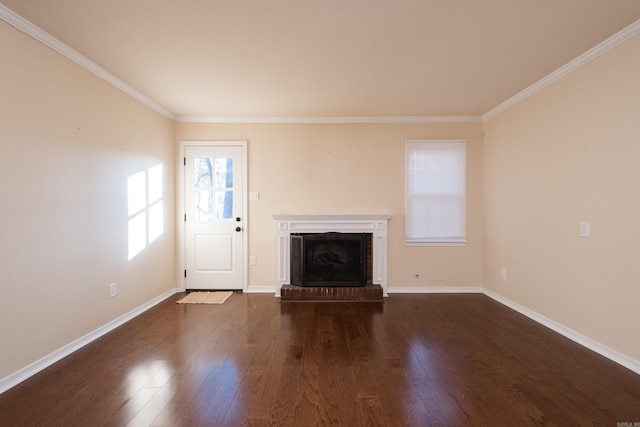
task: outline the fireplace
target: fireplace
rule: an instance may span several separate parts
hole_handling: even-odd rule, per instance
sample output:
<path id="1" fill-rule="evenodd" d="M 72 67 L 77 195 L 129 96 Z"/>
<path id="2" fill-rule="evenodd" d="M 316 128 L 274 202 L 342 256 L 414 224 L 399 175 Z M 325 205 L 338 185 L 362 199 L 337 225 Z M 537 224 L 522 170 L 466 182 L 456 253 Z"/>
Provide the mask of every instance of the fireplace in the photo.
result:
<path id="1" fill-rule="evenodd" d="M 285 286 L 290 286 L 291 234 L 302 233 L 313 233 L 317 234 L 329 232 L 354 233 L 366 233 L 371 235 L 367 265 L 367 285 L 358 289 L 366 289 L 369 283 L 381 285 L 383 291 L 383 295 L 387 297 L 387 237 L 388 221 L 392 215 L 386 214 L 274 214 L 273 216 L 276 221 L 276 268 L 277 274 L 275 291 L 277 297 L 281 297 L 281 289 Z M 309 292 L 315 289 L 322 289 L 326 291 L 335 291 L 351 289 L 351 287 L 311 287 L 291 286 Z"/>
<path id="2" fill-rule="evenodd" d="M 290 238 L 290 272 L 291 284 L 300 286 L 317 287 L 363 286 L 367 283 L 368 247 L 367 243 L 372 241 L 369 233 L 349 233 L 327 232 L 325 233 L 291 233 Z"/>

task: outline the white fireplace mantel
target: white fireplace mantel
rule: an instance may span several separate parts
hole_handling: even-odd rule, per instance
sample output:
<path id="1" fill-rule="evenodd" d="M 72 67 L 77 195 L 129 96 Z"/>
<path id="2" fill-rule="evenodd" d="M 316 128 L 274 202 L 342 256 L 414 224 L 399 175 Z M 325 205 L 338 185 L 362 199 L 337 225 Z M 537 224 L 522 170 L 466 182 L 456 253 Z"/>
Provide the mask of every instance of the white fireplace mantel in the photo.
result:
<path id="1" fill-rule="evenodd" d="M 387 236 L 388 222 L 391 216 L 390 214 L 346 214 L 342 215 L 330 214 L 323 215 L 303 214 L 274 214 L 273 218 L 277 221 L 277 275 L 276 296 L 280 297 L 280 291 L 282 286 L 290 283 L 290 233 L 316 233 L 333 232 L 356 233 L 372 233 L 372 265 L 373 283 L 381 285 L 383 289 L 383 295 L 387 297 Z"/>

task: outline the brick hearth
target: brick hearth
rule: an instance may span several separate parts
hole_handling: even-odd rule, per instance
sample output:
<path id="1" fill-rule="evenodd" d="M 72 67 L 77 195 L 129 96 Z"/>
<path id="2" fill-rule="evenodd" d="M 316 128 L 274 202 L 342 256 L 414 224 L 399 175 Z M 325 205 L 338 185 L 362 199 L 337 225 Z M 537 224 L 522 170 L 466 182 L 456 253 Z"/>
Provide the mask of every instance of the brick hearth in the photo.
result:
<path id="1" fill-rule="evenodd" d="M 359 287 L 304 287 L 286 284 L 281 287 L 281 301 L 368 301 L 383 302 L 383 290 L 380 285 L 370 284 Z"/>

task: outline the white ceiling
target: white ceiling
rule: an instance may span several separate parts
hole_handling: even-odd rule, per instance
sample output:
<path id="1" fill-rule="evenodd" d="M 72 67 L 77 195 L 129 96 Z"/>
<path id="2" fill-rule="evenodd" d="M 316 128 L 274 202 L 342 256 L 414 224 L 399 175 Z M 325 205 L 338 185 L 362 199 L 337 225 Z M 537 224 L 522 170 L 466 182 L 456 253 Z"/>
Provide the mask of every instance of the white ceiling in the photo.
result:
<path id="1" fill-rule="evenodd" d="M 639 19 L 640 1 L 631 0 L 0 0 L 4 5 L 86 57 L 177 116 L 223 117 L 380 117 L 403 116 L 480 116 Z"/>

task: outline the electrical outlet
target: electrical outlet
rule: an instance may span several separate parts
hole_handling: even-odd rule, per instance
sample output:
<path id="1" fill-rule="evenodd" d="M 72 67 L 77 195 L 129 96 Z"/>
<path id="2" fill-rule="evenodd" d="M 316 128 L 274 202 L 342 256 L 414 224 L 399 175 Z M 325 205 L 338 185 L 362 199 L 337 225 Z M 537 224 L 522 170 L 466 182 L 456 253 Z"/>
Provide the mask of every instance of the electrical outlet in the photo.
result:
<path id="1" fill-rule="evenodd" d="M 257 263 L 256 256 L 250 256 L 249 259 L 249 263 L 251 266 L 255 266 Z"/>
<path id="2" fill-rule="evenodd" d="M 507 278 L 507 269 L 505 268 L 501 268 L 500 271 L 500 278 L 504 280 L 508 279 Z"/>
<path id="3" fill-rule="evenodd" d="M 117 282 L 116 284 L 115 282 L 108 285 L 109 293 L 109 297 L 112 298 L 116 296 L 117 294 Z"/>

